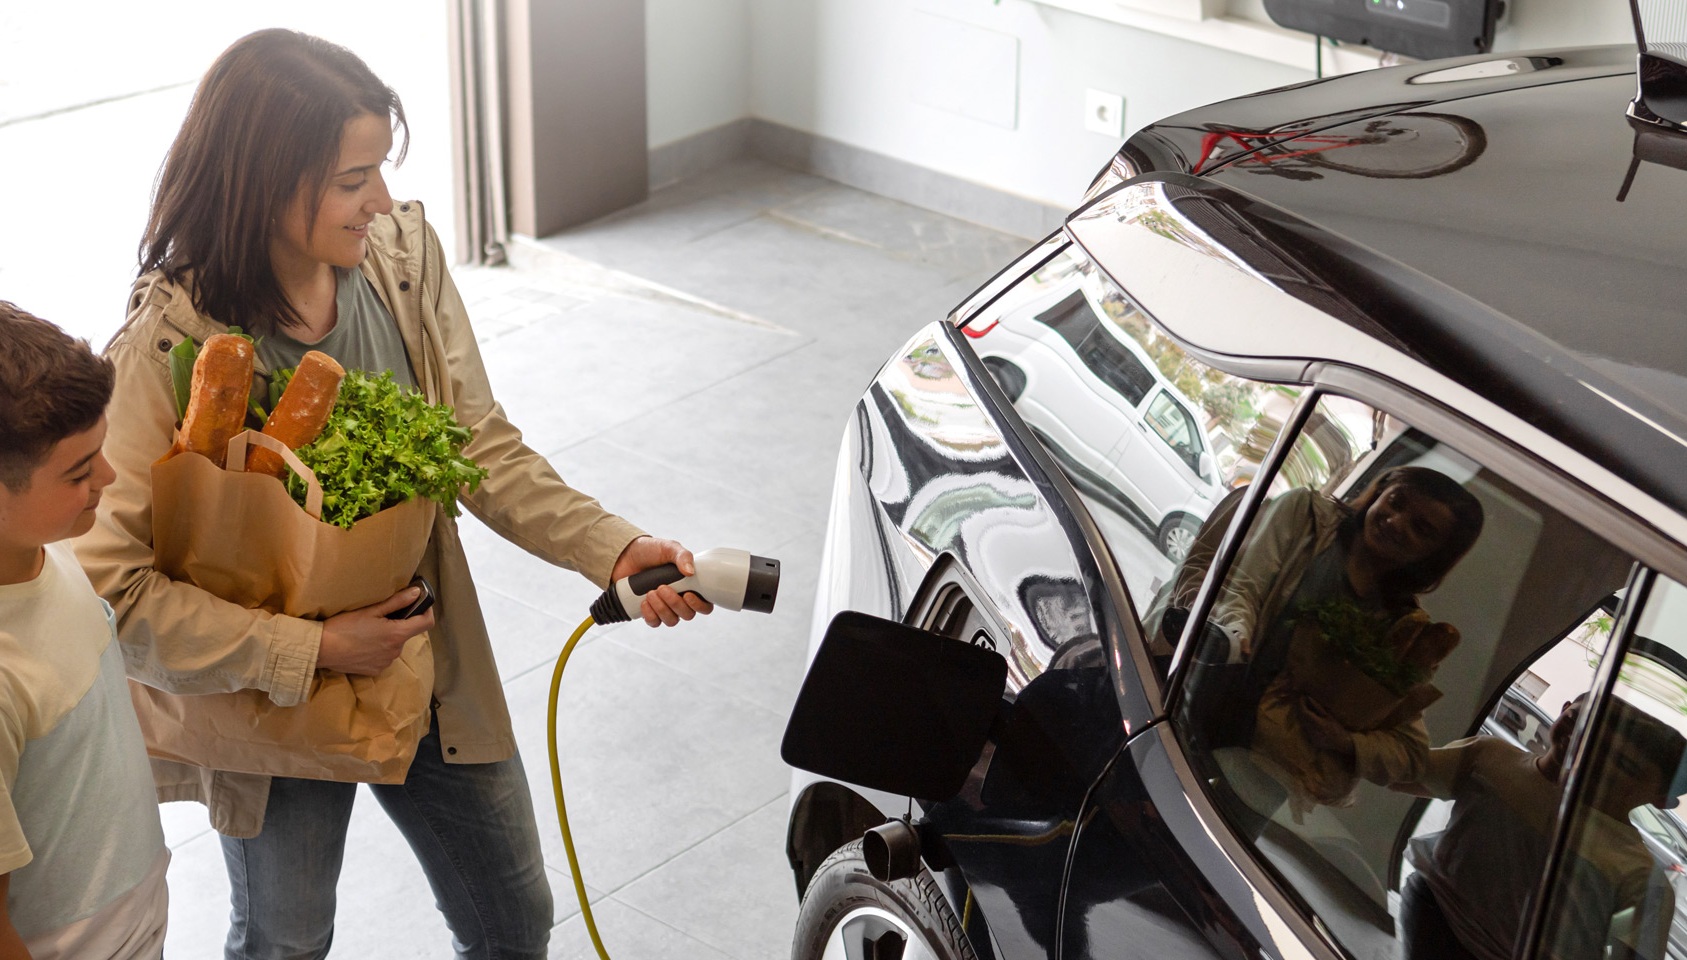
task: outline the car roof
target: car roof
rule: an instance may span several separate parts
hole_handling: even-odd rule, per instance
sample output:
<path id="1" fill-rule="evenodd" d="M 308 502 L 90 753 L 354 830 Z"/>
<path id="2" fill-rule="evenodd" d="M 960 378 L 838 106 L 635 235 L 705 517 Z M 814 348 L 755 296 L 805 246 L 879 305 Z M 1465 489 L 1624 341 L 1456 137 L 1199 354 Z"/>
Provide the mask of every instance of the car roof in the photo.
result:
<path id="1" fill-rule="evenodd" d="M 1635 48 L 1616 47 L 1417 64 L 1273 91 L 1169 118 L 1134 136 L 1120 154 L 1145 179 L 1166 179 L 1209 210 L 1210 236 L 1231 248 L 1264 245 L 1292 266 L 1266 275 L 1274 284 L 1500 403 L 1680 511 L 1687 508 L 1687 329 L 1678 292 L 1687 255 L 1687 169 L 1653 160 L 1674 150 L 1687 157 L 1687 137 L 1639 133 L 1624 112 L 1635 91 Z M 1283 283 L 1285 273 L 1314 282 Z"/>

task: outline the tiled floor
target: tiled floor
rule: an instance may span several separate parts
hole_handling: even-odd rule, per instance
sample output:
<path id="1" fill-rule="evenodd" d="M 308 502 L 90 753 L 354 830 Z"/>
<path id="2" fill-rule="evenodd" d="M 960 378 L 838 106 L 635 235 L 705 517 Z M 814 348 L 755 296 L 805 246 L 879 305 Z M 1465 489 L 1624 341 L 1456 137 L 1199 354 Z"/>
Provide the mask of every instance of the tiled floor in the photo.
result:
<path id="1" fill-rule="evenodd" d="M 518 252 L 519 268 L 458 270 L 496 392 L 532 446 L 551 457 L 565 478 L 648 529 L 694 547 L 733 546 L 780 558 L 785 572 L 775 615 L 722 613 L 669 632 L 628 625 L 596 629 L 582 642 L 564 679 L 559 741 L 572 825 L 605 943 L 618 960 L 671 958 L 785 958 L 797 904 L 783 850 L 789 773 L 777 756 L 785 715 L 801 675 L 836 450 L 846 415 L 883 358 L 1027 246 L 1023 241 L 777 167 L 745 161 L 670 187 L 641 206 Z M 545 753 L 545 703 L 552 660 L 594 596 L 587 581 L 533 559 L 470 519 L 463 525 L 534 795 L 558 907 L 552 957 L 593 956 L 574 899 L 551 800 Z M 376 803 L 361 795 L 341 883 L 335 957 L 448 958 L 449 938 L 418 867 Z M 198 806 L 175 803 L 164 808 L 174 860 L 169 957 L 215 957 L 226 926 L 227 885 L 217 845 Z"/>

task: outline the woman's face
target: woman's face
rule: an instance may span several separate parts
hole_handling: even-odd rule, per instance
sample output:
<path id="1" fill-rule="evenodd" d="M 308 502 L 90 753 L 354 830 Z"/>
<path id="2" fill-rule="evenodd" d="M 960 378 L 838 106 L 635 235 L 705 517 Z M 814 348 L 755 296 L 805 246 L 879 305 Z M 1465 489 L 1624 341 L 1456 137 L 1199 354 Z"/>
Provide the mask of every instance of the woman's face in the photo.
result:
<path id="1" fill-rule="evenodd" d="M 1366 513 L 1363 534 L 1366 547 L 1391 570 L 1427 559 L 1449 539 L 1456 521 L 1452 510 L 1446 505 L 1410 487 L 1397 484 L 1385 489 Z"/>
<path id="2" fill-rule="evenodd" d="M 339 154 L 319 199 L 302 190 L 295 194 L 277 224 L 277 232 L 271 243 L 271 259 L 279 275 L 296 274 L 324 264 L 347 269 L 358 266 L 365 256 L 368 227 L 376 215 L 390 212 L 393 203 L 380 171 L 394 140 L 389 119 L 373 114 L 361 114 L 346 122 L 342 131 Z"/>

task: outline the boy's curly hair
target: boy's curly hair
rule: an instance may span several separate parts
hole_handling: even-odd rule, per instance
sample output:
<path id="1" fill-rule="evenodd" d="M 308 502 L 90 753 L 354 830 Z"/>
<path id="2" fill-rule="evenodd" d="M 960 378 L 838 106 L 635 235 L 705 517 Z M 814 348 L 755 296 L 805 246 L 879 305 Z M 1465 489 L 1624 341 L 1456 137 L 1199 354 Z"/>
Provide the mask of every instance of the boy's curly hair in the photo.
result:
<path id="1" fill-rule="evenodd" d="M 115 373 L 110 361 L 94 353 L 86 341 L 73 338 L 56 326 L 6 301 L 0 301 L 0 402 L 0 483 L 16 494 L 28 488 L 33 471 L 60 440 L 92 428 L 102 416 L 113 392 Z"/>

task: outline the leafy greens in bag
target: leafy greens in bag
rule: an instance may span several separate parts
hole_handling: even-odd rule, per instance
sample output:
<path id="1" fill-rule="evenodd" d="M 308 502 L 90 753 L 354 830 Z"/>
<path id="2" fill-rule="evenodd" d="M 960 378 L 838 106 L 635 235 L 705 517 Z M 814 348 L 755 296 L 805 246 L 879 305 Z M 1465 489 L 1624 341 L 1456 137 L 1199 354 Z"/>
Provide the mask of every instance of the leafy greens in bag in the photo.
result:
<path id="1" fill-rule="evenodd" d="M 474 490 L 488 473 L 461 454 L 473 434 L 457 423 L 450 407 L 429 404 L 419 392 L 399 386 L 388 371 L 377 376 L 355 370 L 348 371 L 326 425 L 316 440 L 295 452 L 315 474 L 323 489 L 322 521 L 348 528 L 361 519 L 413 497 L 425 497 L 440 503 L 451 517 L 459 514 L 455 499 L 463 488 Z M 293 370 L 276 371 L 271 382 L 272 397 L 279 397 Z M 288 489 L 298 503 L 304 503 L 305 485 L 297 476 L 288 475 Z"/>

